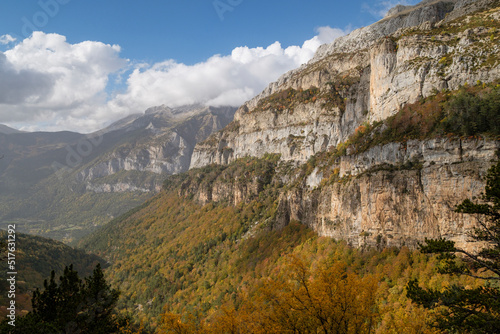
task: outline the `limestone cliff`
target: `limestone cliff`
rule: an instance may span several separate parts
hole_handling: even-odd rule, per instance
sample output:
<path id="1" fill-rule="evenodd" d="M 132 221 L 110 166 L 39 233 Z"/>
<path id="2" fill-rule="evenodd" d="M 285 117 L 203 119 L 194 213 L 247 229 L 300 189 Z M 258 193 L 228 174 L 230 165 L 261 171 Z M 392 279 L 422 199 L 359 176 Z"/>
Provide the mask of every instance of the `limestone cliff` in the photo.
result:
<path id="1" fill-rule="evenodd" d="M 416 6 L 395 8 L 381 21 L 352 33 L 320 48 L 314 58 L 307 64 L 288 73 L 238 109 L 231 124 L 195 147 L 190 168 L 201 167 L 212 163 L 226 164 L 245 156 L 263 157 L 267 153 L 280 154 L 283 164 L 300 165 L 322 152 L 333 151 L 350 137 L 360 125 L 384 120 L 398 112 L 404 106 L 442 92 L 456 91 L 461 86 L 495 82 L 500 79 L 500 6 L 499 1 L 425 1 Z M 466 243 L 467 234 L 475 223 L 474 218 L 453 213 L 454 206 L 464 199 L 479 195 L 484 188 L 483 178 L 492 162 L 496 160 L 500 142 L 494 139 L 450 137 L 387 143 L 375 146 L 361 153 L 344 154 L 322 169 L 317 167 L 311 173 L 290 176 L 280 196 L 275 226 L 283 226 L 294 218 L 312 227 L 321 235 L 347 240 L 354 245 L 412 245 L 426 237 L 448 237 L 462 245 Z M 197 198 L 204 203 L 228 198 L 235 203 L 245 199 L 245 195 L 258 193 L 258 179 L 253 186 L 229 186 L 215 182 L 213 186 L 196 191 Z M 336 177 L 325 176 L 325 171 Z"/>
<path id="2" fill-rule="evenodd" d="M 191 168 L 203 166 L 212 163 L 227 163 L 243 156 L 261 156 L 266 153 L 279 153 L 284 160 L 306 161 L 310 156 L 344 141 L 362 123 L 384 119 L 398 111 L 401 106 L 432 94 L 437 90 L 447 89 L 453 90 L 466 83 L 490 82 L 500 77 L 498 31 L 495 27 L 499 23 L 500 15 L 497 1 L 427 1 L 422 4 L 394 14 L 368 27 L 354 31 L 349 35 L 319 49 L 315 57 L 306 65 L 285 75 L 236 111 L 234 123 L 195 147 L 191 162 Z M 452 20 L 457 14 L 466 15 Z"/>
<path id="3" fill-rule="evenodd" d="M 228 202 L 234 205 L 261 197 L 262 193 L 277 193 L 277 197 L 270 200 L 276 204 L 276 213 L 272 221 L 255 221 L 255 226 L 267 225 L 272 228 L 281 228 L 293 220 L 300 221 L 315 230 L 319 235 L 347 241 L 355 247 L 415 246 L 417 242 L 429 238 L 445 237 L 470 250 L 477 246 L 468 242 L 468 234 L 476 223 L 476 217 L 455 213 L 453 208 L 465 198 L 478 197 L 484 189 L 484 177 L 493 161 L 498 160 L 500 140 L 436 138 L 422 141 L 417 140 L 376 146 L 360 154 L 342 156 L 326 164 L 316 164 L 310 172 L 302 165 L 282 162 L 276 166 L 266 165 L 266 158 L 260 161 L 260 169 L 245 170 L 238 166 L 249 166 L 245 161 L 223 166 L 191 171 L 179 187 L 179 195 L 195 199 L 202 204 L 213 202 Z"/>
<path id="4" fill-rule="evenodd" d="M 454 213 L 453 208 L 465 198 L 477 197 L 484 189 L 484 177 L 492 162 L 498 159 L 497 153 L 500 148 L 500 141 L 492 141 L 475 139 L 465 140 L 434 139 L 426 141 L 409 141 L 403 144 L 395 143 L 376 147 L 362 154 L 342 157 L 332 168 L 339 168 L 339 175 L 344 177 L 336 182 L 311 182 L 310 178 L 301 186 L 282 195 L 280 202 L 281 216 L 278 223 L 286 224 L 289 219 L 295 219 L 303 222 L 315 229 L 321 235 L 347 240 L 355 246 L 372 245 L 386 245 L 390 246 L 413 245 L 417 239 L 444 237 L 455 241 L 460 245 L 464 245 L 467 239 L 467 234 L 475 224 L 475 217 Z"/>
<path id="5" fill-rule="evenodd" d="M 118 192 L 129 191 L 156 192 L 160 190 L 162 179 L 167 175 L 175 174 L 185 171 L 189 168 L 192 152 L 197 142 L 206 139 L 208 135 L 221 129 L 231 121 L 236 108 L 226 107 L 215 108 L 195 105 L 171 109 L 164 106 L 154 107 L 147 110 L 144 115 L 134 115 L 117 122 L 102 131 L 103 137 L 120 135 L 124 140 L 107 152 L 103 153 L 95 160 L 87 164 L 80 169 L 76 177 L 78 181 L 86 183 L 86 190 L 97 192 Z M 106 179 L 123 171 L 137 171 L 158 174 L 157 178 L 152 177 L 149 183 L 141 176 L 135 181 L 133 177 L 113 179 L 109 183 Z M 96 179 L 104 179 L 96 183 Z"/>

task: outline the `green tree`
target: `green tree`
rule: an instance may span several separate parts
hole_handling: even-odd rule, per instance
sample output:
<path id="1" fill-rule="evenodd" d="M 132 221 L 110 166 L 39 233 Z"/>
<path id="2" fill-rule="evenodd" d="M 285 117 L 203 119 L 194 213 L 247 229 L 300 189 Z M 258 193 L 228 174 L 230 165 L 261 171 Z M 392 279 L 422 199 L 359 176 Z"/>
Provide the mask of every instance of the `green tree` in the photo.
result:
<path id="1" fill-rule="evenodd" d="M 83 291 L 83 308 L 81 311 L 85 326 L 83 328 L 89 333 L 111 333 L 116 330 L 116 322 L 114 318 L 114 308 L 119 296 L 119 291 L 111 288 L 105 279 L 99 263 L 97 265 L 93 272 L 93 275 L 85 279 L 85 283 Z"/>
<path id="2" fill-rule="evenodd" d="M 33 315 L 44 322 L 53 324 L 59 328 L 64 328 L 66 324 L 75 320 L 75 316 L 78 312 L 78 308 L 82 299 L 82 292 L 83 288 L 81 279 L 78 276 L 77 272 L 73 270 L 73 265 L 65 268 L 63 276 L 60 277 L 60 284 L 56 284 L 55 271 L 51 272 L 50 281 L 44 280 L 44 291 L 40 292 L 38 289 L 34 292 L 32 300 Z"/>
<path id="3" fill-rule="evenodd" d="M 424 253 L 432 253 L 439 254 L 438 258 L 441 262 L 442 266 L 438 268 L 438 272 L 455 275 L 466 275 L 484 280 L 485 284 L 480 287 L 472 289 L 457 285 L 453 285 L 442 291 L 434 289 L 422 289 L 416 280 L 410 281 L 407 286 L 407 294 L 415 302 L 427 308 L 438 308 L 444 313 L 438 319 L 436 326 L 454 332 L 483 333 L 500 333 L 500 186 L 500 161 L 490 168 L 487 174 L 485 192 L 480 196 L 481 203 L 475 203 L 467 199 L 457 206 L 455 212 L 478 215 L 478 226 L 471 234 L 472 241 L 483 242 L 485 246 L 476 254 L 460 248 L 452 241 L 442 239 L 426 239 L 425 243 L 420 245 L 420 250 Z"/>
<path id="4" fill-rule="evenodd" d="M 81 334 L 118 333 L 121 322 L 113 312 L 118 298 L 119 292 L 106 283 L 100 264 L 98 264 L 90 277 L 81 280 L 72 265 L 66 267 L 63 274 L 59 279 L 59 283 L 56 282 L 54 270 L 52 271 L 50 279 L 44 281 L 44 291 L 36 290 L 33 294 L 32 303 L 33 311 L 24 317 L 17 319 L 15 328 L 4 322 L 0 327 L 0 333 L 77 333 Z"/>
<path id="5" fill-rule="evenodd" d="M 443 123 L 446 131 L 457 134 L 470 136 L 480 133 L 489 133 L 495 135 L 500 134 L 500 89 L 494 88 L 487 90 L 481 94 L 475 92 L 470 92 L 463 88 L 446 103 L 447 115 Z"/>

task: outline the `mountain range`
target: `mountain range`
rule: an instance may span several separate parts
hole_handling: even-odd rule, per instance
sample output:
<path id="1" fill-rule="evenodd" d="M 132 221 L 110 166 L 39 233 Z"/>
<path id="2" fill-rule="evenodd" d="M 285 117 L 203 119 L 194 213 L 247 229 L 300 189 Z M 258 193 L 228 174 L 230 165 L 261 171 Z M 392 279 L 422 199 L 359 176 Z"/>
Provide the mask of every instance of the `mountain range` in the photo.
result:
<path id="1" fill-rule="evenodd" d="M 163 179 L 168 175 L 185 171 L 189 168 L 192 150 L 197 142 L 207 138 L 209 134 L 222 128 L 232 120 L 235 108 L 193 105 L 177 108 L 161 106 L 148 109 L 145 113 L 128 116 L 97 132 L 85 135 L 72 132 L 21 132 L 2 127 L 0 142 L 4 158 L 0 160 L 0 227 L 13 222 L 18 224 L 21 232 L 36 234 L 69 242 L 90 232 L 97 226 L 141 203 L 159 191 Z"/>
<path id="2" fill-rule="evenodd" d="M 429 237 L 443 236 L 461 242 L 474 223 L 467 218 L 448 212 L 461 198 L 477 196 L 483 188 L 481 179 L 492 161 L 497 160 L 498 133 L 487 128 L 464 131 L 451 123 L 452 117 L 445 113 L 462 112 L 459 105 L 451 107 L 451 94 L 470 95 L 495 88 L 500 77 L 498 34 L 498 15 L 494 1 L 425 1 L 418 5 L 391 12 L 382 20 L 321 47 L 309 63 L 286 74 L 236 111 L 234 121 L 227 127 L 195 146 L 190 168 L 197 168 L 213 163 L 226 164 L 246 156 L 261 157 L 267 154 L 279 154 L 282 161 L 302 164 L 312 160 L 316 161 L 301 186 L 282 193 L 279 206 L 285 213 L 284 224 L 291 219 L 303 222 L 322 235 L 347 240 L 357 246 L 382 242 L 391 246 L 406 244 Z M 318 163 L 318 157 L 328 152 L 344 151 L 333 161 Z M 328 176 L 333 173 L 350 182 L 325 185 Z M 370 141 L 361 149 L 346 144 L 359 139 Z M 478 122 L 459 114 L 455 123 Z M 498 124 L 498 117 L 493 109 L 491 116 L 496 118 L 484 121 Z M 466 92 L 465 87 L 475 86 L 475 92 Z M 396 132 L 404 128 L 406 132 L 400 137 Z M 463 16 L 473 12 L 477 13 L 470 17 Z M 391 134 L 386 129 L 395 126 Z"/>
<path id="3" fill-rule="evenodd" d="M 120 306 L 151 322 L 166 305 L 175 312 L 189 314 L 195 310 L 208 314 L 251 290 L 250 286 L 268 278 L 289 253 L 315 259 L 311 244 L 340 240 L 357 249 L 413 248 L 426 238 L 448 238 L 469 251 L 477 248 L 467 237 L 476 225 L 475 217 L 454 212 L 453 208 L 464 199 L 480 195 L 488 168 L 498 159 L 500 144 L 499 98 L 500 94 L 500 52 L 499 48 L 500 10 L 499 1 L 425 1 L 416 6 L 396 9 L 381 21 L 361 29 L 320 48 L 312 61 L 286 74 L 236 111 L 233 122 L 195 146 L 189 172 L 168 177 L 164 183 L 164 191 L 80 241 L 79 245 L 105 258 L 112 263 L 109 273 L 112 283 L 124 291 Z M 388 286 L 399 291 L 404 289 L 398 278 Z M 405 265 L 410 271 L 413 254 Z M 330 244 L 325 248 L 335 252 L 336 246 Z"/>
<path id="4" fill-rule="evenodd" d="M 411 304 L 404 291 L 409 279 L 419 278 L 428 287 L 440 289 L 457 283 L 478 286 L 477 280 L 460 281 L 438 275 L 433 268 L 437 260 L 412 250 L 426 238 L 445 238 L 472 252 L 481 247 L 467 238 L 478 222 L 473 216 L 454 212 L 454 207 L 465 199 L 478 197 L 485 188 L 485 176 L 500 154 L 500 0 L 426 0 L 415 6 L 396 6 L 384 19 L 320 47 L 312 60 L 284 75 L 238 109 L 191 106 L 172 109 L 161 105 L 138 115 L 132 115 L 90 135 L 71 133 L 16 133 L 0 135 L 0 143 L 6 148 L 0 171 L 1 223 L 16 222 L 23 230 L 64 240 L 101 257 L 110 264 L 106 273 L 111 284 L 122 291 L 118 308 L 153 329 L 162 323 L 161 313 L 167 311 L 185 315 L 177 321 L 197 317 L 200 323 L 209 322 L 220 312 L 228 316 L 247 300 L 259 301 L 259 288 L 286 271 L 286 264 L 302 258 L 312 268 L 342 260 L 352 271 L 377 276 L 380 317 L 376 333 L 429 332 L 425 319 L 432 314 Z"/>
<path id="5" fill-rule="evenodd" d="M 2 124 L 0 124 L 0 133 L 5 134 L 17 133 L 21 132 L 21 131 L 11 128 Z"/>

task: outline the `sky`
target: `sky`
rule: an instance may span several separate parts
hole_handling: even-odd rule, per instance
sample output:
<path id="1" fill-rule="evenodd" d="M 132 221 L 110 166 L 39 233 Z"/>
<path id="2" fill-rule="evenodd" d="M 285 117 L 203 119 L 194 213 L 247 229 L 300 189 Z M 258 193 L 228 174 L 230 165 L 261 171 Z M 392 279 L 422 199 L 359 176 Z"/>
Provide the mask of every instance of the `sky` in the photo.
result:
<path id="1" fill-rule="evenodd" d="M 0 5 L 0 123 L 26 131 L 57 131 L 66 130 L 88 133 L 99 129 L 130 114 L 139 113 L 152 106 L 165 105 L 172 107 L 198 103 L 215 106 L 226 105 L 239 106 L 259 93 L 269 84 L 288 71 L 297 67 L 311 59 L 319 45 L 332 42 L 336 38 L 381 19 L 388 10 L 397 4 L 417 4 L 417 0 L 359 0 L 343 1 L 321 0 L 298 1 L 228 0 L 18 0 L 1 0 Z"/>

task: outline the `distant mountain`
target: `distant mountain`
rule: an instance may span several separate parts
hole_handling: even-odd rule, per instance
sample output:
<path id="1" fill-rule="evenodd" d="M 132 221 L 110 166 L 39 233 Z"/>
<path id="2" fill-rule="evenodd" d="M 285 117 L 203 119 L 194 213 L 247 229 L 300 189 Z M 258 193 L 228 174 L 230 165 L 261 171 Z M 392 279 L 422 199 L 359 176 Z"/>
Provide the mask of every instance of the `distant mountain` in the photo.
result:
<path id="1" fill-rule="evenodd" d="M 2 124 L 0 124 L 0 133 L 5 134 L 20 133 L 21 131 L 14 129 Z"/>
<path id="2" fill-rule="evenodd" d="M 197 142 L 204 140 L 212 133 L 221 129 L 231 121 L 236 107 L 209 107 L 194 105 L 179 108 L 157 107 L 149 109 L 145 113 L 128 116 L 97 132 L 87 135 L 71 132 L 0 133 L 0 155 L 5 156 L 0 161 L 0 228 L 10 222 L 16 222 L 22 231 L 68 241 L 84 235 L 97 226 L 141 203 L 160 190 L 163 179 L 168 175 L 186 171 L 189 167 L 192 152 Z"/>

